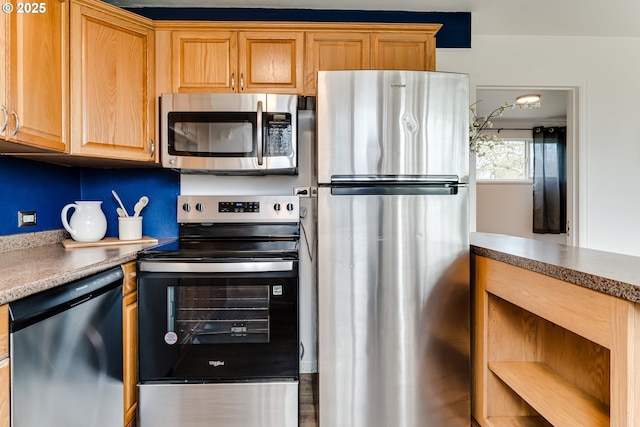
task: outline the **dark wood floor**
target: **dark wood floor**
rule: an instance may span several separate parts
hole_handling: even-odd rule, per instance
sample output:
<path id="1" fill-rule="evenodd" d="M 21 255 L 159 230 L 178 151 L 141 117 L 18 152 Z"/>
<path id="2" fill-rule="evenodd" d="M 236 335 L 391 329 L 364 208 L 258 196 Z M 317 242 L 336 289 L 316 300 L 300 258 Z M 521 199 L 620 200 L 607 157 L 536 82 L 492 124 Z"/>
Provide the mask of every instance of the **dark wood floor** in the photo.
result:
<path id="1" fill-rule="evenodd" d="M 299 413 L 299 427 L 318 427 L 318 387 L 317 374 L 300 374 L 300 389 L 299 396 L 300 400 Z M 470 427 L 481 427 L 473 420 L 471 420 Z"/>
<path id="2" fill-rule="evenodd" d="M 299 406 L 299 427 L 318 427 L 318 415 L 317 411 L 318 403 L 318 389 L 317 374 L 300 374 L 299 397 L 300 401 Z"/>

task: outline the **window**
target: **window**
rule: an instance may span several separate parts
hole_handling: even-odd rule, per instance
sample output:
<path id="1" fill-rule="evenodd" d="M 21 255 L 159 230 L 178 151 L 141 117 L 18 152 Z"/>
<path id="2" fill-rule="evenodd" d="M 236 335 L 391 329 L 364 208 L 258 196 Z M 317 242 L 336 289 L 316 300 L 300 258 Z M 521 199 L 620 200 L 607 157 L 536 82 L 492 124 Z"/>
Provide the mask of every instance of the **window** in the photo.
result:
<path id="1" fill-rule="evenodd" d="M 532 171 L 532 157 L 531 152 L 532 138 L 509 138 L 494 146 L 491 149 L 483 150 L 479 147 L 476 158 L 476 176 L 478 180 L 530 180 Z"/>

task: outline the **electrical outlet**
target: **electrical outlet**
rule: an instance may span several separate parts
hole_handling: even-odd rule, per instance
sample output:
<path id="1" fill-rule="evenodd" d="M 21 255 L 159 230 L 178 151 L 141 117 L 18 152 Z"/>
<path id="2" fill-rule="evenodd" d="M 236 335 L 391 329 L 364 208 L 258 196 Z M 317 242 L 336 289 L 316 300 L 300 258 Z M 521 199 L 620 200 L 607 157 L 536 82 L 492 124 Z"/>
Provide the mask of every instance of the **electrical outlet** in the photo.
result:
<path id="1" fill-rule="evenodd" d="M 36 211 L 18 211 L 18 227 L 34 226 L 37 224 L 37 220 Z"/>
<path id="2" fill-rule="evenodd" d="M 294 187 L 293 192 L 293 194 L 302 197 L 310 197 L 310 187 Z"/>

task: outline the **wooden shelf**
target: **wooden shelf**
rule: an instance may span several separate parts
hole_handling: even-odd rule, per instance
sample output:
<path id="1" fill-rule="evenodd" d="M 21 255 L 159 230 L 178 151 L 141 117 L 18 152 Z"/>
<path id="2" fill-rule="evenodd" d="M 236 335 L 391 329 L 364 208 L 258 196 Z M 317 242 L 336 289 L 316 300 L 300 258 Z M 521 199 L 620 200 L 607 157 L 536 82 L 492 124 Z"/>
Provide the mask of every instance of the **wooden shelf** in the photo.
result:
<path id="1" fill-rule="evenodd" d="M 541 416 L 514 416 L 512 417 L 490 417 L 487 421 L 490 427 L 554 427 Z"/>
<path id="2" fill-rule="evenodd" d="M 489 369 L 495 374 L 534 409 L 554 426 L 571 427 L 610 427 L 609 409 L 606 405 L 596 399 L 559 375 L 543 363 L 535 362 L 489 362 Z M 491 423 L 496 426 L 508 426 L 512 424 L 499 424 Z M 526 424 L 513 424 L 517 426 Z"/>

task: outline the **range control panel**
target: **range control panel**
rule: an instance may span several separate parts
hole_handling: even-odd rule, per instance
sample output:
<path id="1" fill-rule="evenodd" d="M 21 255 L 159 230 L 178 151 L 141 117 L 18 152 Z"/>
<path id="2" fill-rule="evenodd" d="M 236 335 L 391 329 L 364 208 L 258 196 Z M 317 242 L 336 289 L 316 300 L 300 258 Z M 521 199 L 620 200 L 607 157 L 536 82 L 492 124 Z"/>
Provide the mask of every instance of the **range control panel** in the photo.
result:
<path id="1" fill-rule="evenodd" d="M 288 222 L 299 222 L 299 196 L 184 196 L 178 196 L 177 217 L 177 223 L 209 223 L 232 222 Z"/>
<path id="2" fill-rule="evenodd" d="M 223 201 L 218 203 L 218 212 L 260 212 L 260 202 L 227 202 Z"/>

